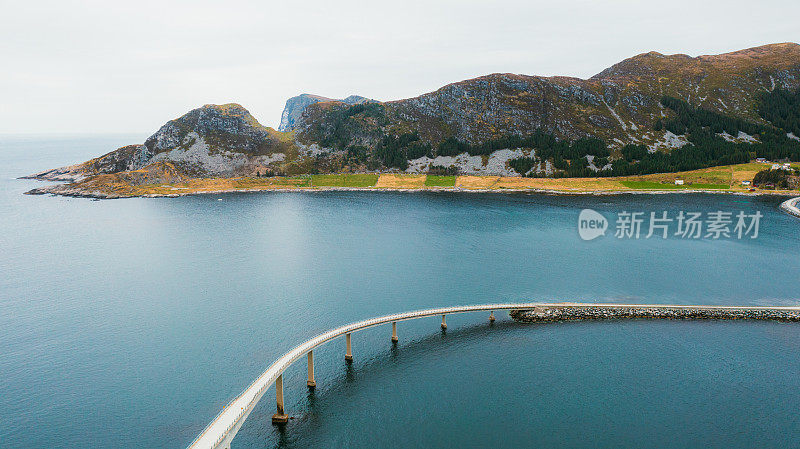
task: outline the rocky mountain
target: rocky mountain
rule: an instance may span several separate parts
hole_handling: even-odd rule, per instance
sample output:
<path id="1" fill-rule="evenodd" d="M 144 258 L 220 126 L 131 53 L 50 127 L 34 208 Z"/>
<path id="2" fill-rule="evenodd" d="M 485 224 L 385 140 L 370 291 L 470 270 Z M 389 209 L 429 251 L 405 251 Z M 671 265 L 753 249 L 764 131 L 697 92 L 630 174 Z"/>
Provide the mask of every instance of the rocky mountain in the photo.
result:
<path id="1" fill-rule="evenodd" d="M 514 175 L 604 176 L 676 171 L 746 161 L 753 157 L 800 159 L 800 44 L 784 43 L 710 56 L 665 55 L 652 52 L 631 57 L 587 79 L 506 74 L 494 74 L 454 83 L 418 97 L 381 103 L 355 96 L 340 100 L 305 94 L 287 100 L 281 123 L 282 132 L 260 125 L 245 108 L 236 104 L 203 106 L 167 123 L 142 144 L 126 146 L 85 163 L 38 173 L 33 178 L 72 181 L 117 173 L 116 182 L 152 182 L 159 177 L 221 177 L 332 172 L 397 171 L 411 172 Z"/>
<path id="2" fill-rule="evenodd" d="M 282 114 L 279 131 L 286 132 L 294 130 L 295 124 L 302 114 L 306 107 L 312 104 L 323 102 L 340 102 L 349 105 L 353 105 L 368 102 L 373 102 L 375 101 L 356 95 L 351 95 L 344 99 L 334 99 L 311 94 L 301 94 L 287 100 Z"/>
<path id="3" fill-rule="evenodd" d="M 65 181 L 81 180 L 89 176 L 139 170 L 156 163 L 167 162 L 176 170 L 190 176 L 221 176 L 225 177 L 250 174 L 257 167 L 265 167 L 297 153 L 297 146 L 287 135 L 260 124 L 248 111 L 238 104 L 206 105 L 168 122 L 142 144 L 126 146 L 84 163 L 55 169 L 36 174 L 30 177 L 50 180 Z"/>
<path id="4" fill-rule="evenodd" d="M 653 125 L 671 113 L 659 101 L 665 95 L 681 99 L 697 107 L 757 122 L 761 121 L 756 109 L 760 94 L 777 89 L 796 90 L 800 84 L 800 44 L 787 43 L 770 45 L 720 55 L 692 57 L 685 55 L 664 55 L 654 52 L 638 55 L 614 65 L 587 80 L 565 77 L 545 77 L 509 74 L 494 74 L 450 84 L 434 92 L 408 99 L 383 103 L 378 117 L 356 116 L 343 125 L 352 129 L 347 144 L 374 145 L 385 134 L 419 133 L 420 139 L 435 145 L 449 137 L 472 144 L 510 135 L 526 135 L 538 130 L 551 134 L 558 138 L 574 140 L 583 137 L 600 137 L 614 147 L 630 143 L 642 143 L 653 149 L 676 147 L 681 142 L 663 132 L 654 132 Z M 345 105 L 317 104 L 308 106 L 295 127 L 301 140 L 306 142 L 330 140 L 343 127 L 338 112 L 346 109 Z"/>

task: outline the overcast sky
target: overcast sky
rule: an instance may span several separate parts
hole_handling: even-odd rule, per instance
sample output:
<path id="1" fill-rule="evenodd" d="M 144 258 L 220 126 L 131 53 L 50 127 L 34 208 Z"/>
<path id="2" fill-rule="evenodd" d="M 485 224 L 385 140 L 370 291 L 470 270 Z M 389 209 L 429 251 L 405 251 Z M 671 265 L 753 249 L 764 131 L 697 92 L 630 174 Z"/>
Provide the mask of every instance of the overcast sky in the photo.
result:
<path id="1" fill-rule="evenodd" d="M 0 133 L 128 132 L 151 133 L 168 120 L 206 103 L 241 102 L 262 124 L 277 127 L 285 99 L 303 92 L 335 97 L 357 94 L 381 100 L 402 99 L 431 91 L 448 83 L 493 72 L 588 77 L 629 56 L 653 50 L 665 53 L 714 54 L 775 42 L 800 42 L 800 0 L 587 1 L 579 0 L 494 2 L 465 0 L 325 1 L 148 1 L 0 0 Z"/>

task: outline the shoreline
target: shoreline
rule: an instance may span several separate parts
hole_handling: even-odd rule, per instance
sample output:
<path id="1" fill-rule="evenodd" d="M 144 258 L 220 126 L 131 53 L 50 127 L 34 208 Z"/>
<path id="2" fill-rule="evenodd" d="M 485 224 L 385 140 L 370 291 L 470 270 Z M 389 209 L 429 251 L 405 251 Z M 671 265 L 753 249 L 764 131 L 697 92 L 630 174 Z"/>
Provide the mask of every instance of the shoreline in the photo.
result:
<path id="1" fill-rule="evenodd" d="M 81 176 L 70 168 L 38 173 L 22 178 L 61 182 L 32 189 L 25 194 L 46 194 L 97 199 L 111 199 L 137 197 L 148 198 L 172 198 L 191 195 L 215 195 L 239 192 L 263 192 L 270 191 L 293 192 L 356 191 L 379 192 L 438 192 L 513 193 L 550 195 L 597 196 L 632 194 L 662 195 L 667 194 L 724 194 L 746 196 L 798 196 L 798 190 L 771 190 L 754 188 L 747 182 L 764 169 L 765 164 L 754 162 L 679 172 L 617 177 L 537 178 L 489 175 L 463 175 L 441 176 L 422 174 L 388 173 L 343 173 L 264 177 L 241 176 L 233 177 L 192 177 L 130 172 L 134 175 L 116 174 L 103 174 L 87 177 Z"/>
<path id="2" fill-rule="evenodd" d="M 564 303 L 538 306 L 531 309 L 510 310 L 509 315 L 518 322 L 539 323 L 577 321 L 627 319 L 659 319 L 682 320 L 764 320 L 786 322 L 800 322 L 800 307 L 730 306 L 668 305 L 618 304 Z"/>
<path id="3" fill-rule="evenodd" d="M 447 192 L 535 194 L 548 195 L 599 196 L 631 194 L 661 195 L 668 194 L 724 194 L 746 196 L 779 196 L 794 197 L 798 195 L 797 190 L 757 189 L 746 183 L 766 166 L 761 163 L 745 163 L 680 172 L 618 177 L 536 178 L 489 175 L 463 175 L 441 176 L 422 174 L 388 173 L 343 173 L 264 177 L 241 176 L 233 177 L 199 177 L 150 175 L 136 172 L 129 176 L 122 174 L 102 174 L 90 177 L 81 176 L 70 168 L 28 175 L 22 178 L 60 182 L 31 189 L 25 194 L 46 194 L 97 199 L 111 199 L 137 197 L 148 198 L 173 198 L 191 195 L 215 195 L 239 192 L 247 193 L 273 191 L 290 192 L 357 191 L 378 192 Z"/>
<path id="4" fill-rule="evenodd" d="M 414 193 L 430 192 L 437 193 L 519 193 L 572 196 L 643 195 L 692 194 L 707 194 L 749 196 L 789 196 L 797 194 L 792 191 L 769 190 L 755 191 L 739 191 L 727 189 L 640 189 L 620 190 L 598 189 L 568 190 L 528 188 L 506 188 L 488 189 L 452 187 L 407 188 L 391 187 L 335 187 L 331 186 L 311 187 L 282 187 L 259 189 L 250 188 L 210 190 L 167 193 L 117 194 L 95 191 L 87 191 L 79 189 L 66 189 L 64 184 L 33 189 L 23 194 L 30 195 L 47 195 L 99 199 L 143 198 L 174 198 L 188 196 L 239 193 L 292 192 L 321 192 L 338 191 L 391 192 Z M 800 217 L 800 210 L 795 206 L 800 197 L 796 197 L 785 201 L 781 204 L 781 208 L 791 214 Z"/>

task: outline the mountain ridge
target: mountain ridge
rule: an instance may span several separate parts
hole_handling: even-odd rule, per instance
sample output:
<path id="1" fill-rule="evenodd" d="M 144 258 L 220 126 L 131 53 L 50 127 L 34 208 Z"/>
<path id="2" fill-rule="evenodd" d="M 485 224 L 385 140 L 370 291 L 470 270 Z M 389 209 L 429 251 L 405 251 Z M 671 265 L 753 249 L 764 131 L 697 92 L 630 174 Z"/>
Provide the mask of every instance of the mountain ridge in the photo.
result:
<path id="1" fill-rule="evenodd" d="M 698 165 L 741 159 L 754 151 L 765 151 L 764 137 L 778 143 L 780 154 L 795 155 L 793 132 L 785 128 L 796 121 L 793 115 L 779 119 L 784 135 L 782 142 L 774 121 L 800 86 L 800 44 L 782 42 L 718 55 L 664 55 L 653 51 L 629 57 L 587 79 L 571 77 L 495 73 L 447 84 L 436 90 L 412 98 L 383 102 L 352 96 L 341 101 L 307 93 L 288 99 L 284 114 L 294 118 L 281 125 L 284 132 L 263 126 L 239 104 L 206 105 L 168 122 L 142 144 L 127 146 L 82 164 L 43 172 L 30 177 L 57 180 L 78 180 L 96 175 L 140 170 L 153 163 L 164 162 L 187 176 L 251 176 L 264 173 L 283 174 L 382 171 L 404 171 L 415 173 L 438 171 L 506 175 L 576 175 L 590 173 L 609 174 L 619 170 L 653 170 L 674 165 L 679 156 L 665 156 L 683 149 Z M 771 113 L 764 115 L 765 94 L 777 93 Z M 643 154 L 646 160 L 626 158 L 625 154 Z"/>
<path id="2" fill-rule="evenodd" d="M 512 121 L 506 113 L 489 123 L 490 127 L 502 127 L 501 120 L 528 132 L 532 131 L 531 126 L 543 127 L 563 138 L 577 138 L 595 134 L 610 138 L 627 138 L 626 124 L 615 125 L 618 120 L 617 102 L 621 101 L 624 109 L 620 115 L 640 128 L 649 128 L 660 117 L 660 110 L 656 108 L 659 99 L 664 93 L 692 102 L 701 98 L 700 106 L 758 121 L 752 94 L 758 92 L 757 86 L 770 91 L 777 86 L 792 90 L 797 88 L 800 71 L 800 45 L 792 43 L 773 44 L 717 55 L 690 56 L 686 55 L 664 55 L 654 52 L 644 53 L 624 60 L 587 79 L 559 76 L 547 77 L 506 73 L 496 73 L 451 83 L 431 92 L 407 99 L 384 102 L 399 116 L 435 119 L 442 118 L 445 123 L 425 123 L 428 129 L 413 129 L 431 141 L 442 138 L 430 132 L 438 128 L 460 127 L 466 122 L 457 116 L 448 117 L 449 111 L 437 106 L 458 104 L 472 116 L 480 117 L 482 110 L 469 109 L 481 100 L 481 94 L 494 89 L 491 99 L 502 113 L 503 106 L 512 113 Z M 553 122 L 544 110 L 548 97 L 555 98 L 560 95 L 566 100 L 575 100 L 592 111 L 585 115 L 564 113 L 572 124 Z M 498 136 L 491 129 L 455 129 L 458 139 L 473 142 Z M 303 135 L 306 122 L 321 119 L 313 105 L 307 109 L 296 128 Z M 540 109 L 537 115 L 514 109 L 514 102 L 538 102 L 529 106 L 528 111 Z M 744 74 L 751 76 L 746 89 L 736 85 L 736 76 Z M 772 73 L 754 73 L 765 63 L 771 64 Z M 673 72 L 669 78 L 650 79 L 671 68 Z M 506 94 L 503 90 L 517 94 L 505 104 L 499 102 Z M 640 135 L 635 137 L 656 146 L 655 139 Z M 489 110 L 490 101 L 477 106 Z M 623 128 L 606 133 L 603 128 Z M 462 102 L 460 97 L 468 97 L 471 102 Z M 635 106 L 645 106 L 643 113 Z M 504 132 L 513 132 L 508 125 Z M 723 104 L 712 104 L 721 99 Z M 400 121 L 403 117 L 391 117 Z"/>

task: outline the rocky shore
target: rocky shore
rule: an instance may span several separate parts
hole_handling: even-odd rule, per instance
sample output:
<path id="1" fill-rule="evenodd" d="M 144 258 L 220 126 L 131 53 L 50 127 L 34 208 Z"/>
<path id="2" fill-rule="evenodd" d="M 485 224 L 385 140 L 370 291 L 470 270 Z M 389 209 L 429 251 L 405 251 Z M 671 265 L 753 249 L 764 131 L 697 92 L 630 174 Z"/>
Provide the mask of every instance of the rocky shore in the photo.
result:
<path id="1" fill-rule="evenodd" d="M 519 193 L 574 196 L 587 195 L 594 196 L 601 195 L 632 195 L 639 194 L 654 195 L 677 194 L 725 194 L 747 196 L 781 195 L 784 193 L 757 192 L 737 192 L 714 190 L 669 190 L 659 191 L 651 190 L 643 191 L 600 190 L 596 191 L 588 190 L 571 191 L 540 189 L 475 189 L 453 188 L 427 188 L 423 189 L 389 188 L 328 187 L 252 189 L 232 189 L 201 191 L 193 191 L 177 193 L 156 193 L 132 195 L 111 193 L 87 190 L 65 186 L 49 186 L 40 188 L 35 188 L 24 193 L 28 195 L 53 195 L 79 198 L 102 199 L 141 198 L 175 198 L 185 196 L 239 193 L 274 192 L 308 192 L 341 191 L 401 192 L 444 192 L 467 193 Z"/>
<path id="2" fill-rule="evenodd" d="M 24 193 L 28 195 L 51 195 L 97 199 L 144 198 L 172 198 L 195 195 L 208 195 L 232 193 L 278 192 L 360 191 L 385 192 L 447 192 L 470 193 L 520 193 L 550 195 L 579 196 L 584 195 L 594 196 L 611 195 L 658 195 L 681 194 L 722 194 L 744 196 L 786 196 L 786 191 L 763 190 L 755 192 L 732 190 L 708 189 L 637 190 L 587 189 L 574 189 L 512 188 L 479 188 L 445 187 L 406 188 L 398 187 L 346 187 L 318 186 L 304 187 L 272 186 L 261 188 L 245 188 L 192 190 L 188 188 L 175 189 L 168 193 L 153 192 L 141 193 L 132 193 L 124 191 L 105 190 L 100 188 L 90 188 L 77 184 L 59 184 L 34 188 Z M 796 198 L 786 202 L 780 207 L 789 213 L 800 217 L 800 210 L 793 206 L 786 208 L 785 203 L 798 200 Z"/>
<path id="3" fill-rule="evenodd" d="M 101 199 L 112 199 L 131 198 L 136 196 L 117 194 L 111 192 L 107 192 L 83 189 L 78 187 L 72 187 L 68 184 L 61 184 L 35 188 L 23 193 L 27 195 L 52 195 L 78 198 Z M 180 195 L 155 195 L 151 197 L 157 196 L 170 197 L 176 197 Z M 137 195 L 141 197 L 148 197 L 148 195 Z"/>
<path id="4" fill-rule="evenodd" d="M 545 322 L 591 320 L 620 319 L 702 319 L 727 320 L 768 320 L 794 322 L 800 321 L 800 307 L 746 307 L 650 305 L 625 305 L 603 304 L 601 305 L 565 305 L 543 306 L 528 310 L 512 310 L 509 315 L 517 321 L 526 322 Z"/>
<path id="5" fill-rule="evenodd" d="M 792 198 L 783 202 L 780 206 L 780 208 L 789 214 L 794 216 L 800 218 L 800 210 L 798 207 L 798 202 L 800 202 L 800 197 L 795 197 L 797 198 Z"/>

